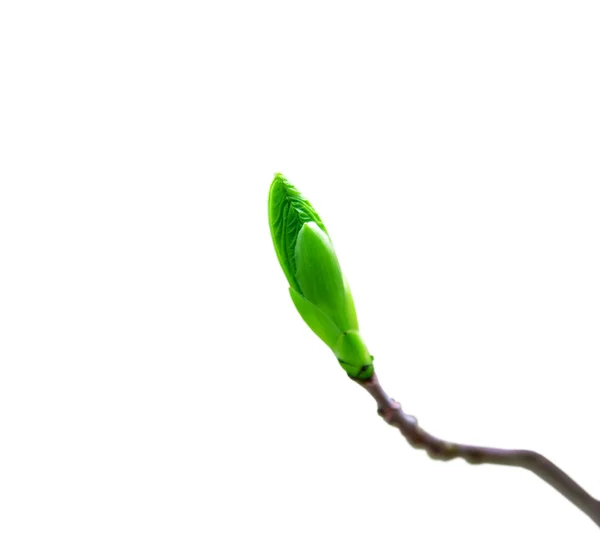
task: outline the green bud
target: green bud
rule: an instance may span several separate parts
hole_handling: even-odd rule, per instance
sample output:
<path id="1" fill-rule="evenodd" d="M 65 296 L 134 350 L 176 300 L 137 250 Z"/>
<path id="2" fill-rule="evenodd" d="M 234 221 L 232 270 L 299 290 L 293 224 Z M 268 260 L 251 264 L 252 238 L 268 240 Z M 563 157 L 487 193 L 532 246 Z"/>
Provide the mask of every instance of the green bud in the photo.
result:
<path id="1" fill-rule="evenodd" d="M 290 285 L 290 295 L 299 313 L 310 328 L 329 346 L 348 375 L 354 378 L 367 379 L 373 375 L 373 360 L 358 330 L 358 323 L 353 298 L 340 266 L 331 240 L 319 216 L 307 200 L 280 174 L 276 174 L 270 189 L 269 200 L 269 220 L 272 237 L 278 259 Z"/>

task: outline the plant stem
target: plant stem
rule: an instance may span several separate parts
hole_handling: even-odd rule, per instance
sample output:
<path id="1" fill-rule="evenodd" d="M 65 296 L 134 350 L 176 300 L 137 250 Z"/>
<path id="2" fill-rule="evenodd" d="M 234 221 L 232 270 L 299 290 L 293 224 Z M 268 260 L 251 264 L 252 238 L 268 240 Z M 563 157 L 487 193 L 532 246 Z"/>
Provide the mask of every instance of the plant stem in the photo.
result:
<path id="1" fill-rule="evenodd" d="M 419 427 L 416 418 L 405 413 L 398 402 L 388 396 L 381 386 L 375 374 L 368 380 L 352 379 L 367 391 L 376 400 L 379 415 L 390 425 L 396 427 L 414 448 L 425 449 L 429 456 L 434 459 L 447 461 L 456 458 L 461 458 L 471 464 L 491 464 L 520 467 L 529 470 L 545 481 L 588 516 L 600 528 L 600 501 L 594 498 L 562 470 L 541 454 L 528 450 L 516 450 L 484 447 L 454 443 L 437 438 Z"/>

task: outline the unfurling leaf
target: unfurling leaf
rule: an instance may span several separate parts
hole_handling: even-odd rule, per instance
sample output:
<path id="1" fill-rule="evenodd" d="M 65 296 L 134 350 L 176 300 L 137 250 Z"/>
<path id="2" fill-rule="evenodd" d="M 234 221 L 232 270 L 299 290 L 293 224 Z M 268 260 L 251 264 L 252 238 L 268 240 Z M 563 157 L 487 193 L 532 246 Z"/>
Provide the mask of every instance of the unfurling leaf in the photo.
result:
<path id="1" fill-rule="evenodd" d="M 278 259 L 290 286 L 290 295 L 299 313 L 308 326 L 329 346 L 348 375 L 354 378 L 367 379 L 373 375 L 373 360 L 360 334 L 352 295 L 337 258 L 332 242 L 322 221 L 310 203 L 280 174 L 276 174 L 269 193 L 269 222 L 274 245 Z"/>

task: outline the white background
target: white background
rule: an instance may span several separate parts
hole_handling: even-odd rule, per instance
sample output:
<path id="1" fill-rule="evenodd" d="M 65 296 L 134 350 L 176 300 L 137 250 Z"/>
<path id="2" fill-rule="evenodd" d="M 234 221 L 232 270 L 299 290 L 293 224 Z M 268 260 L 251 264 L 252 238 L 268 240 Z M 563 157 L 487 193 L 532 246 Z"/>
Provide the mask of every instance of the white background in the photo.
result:
<path id="1" fill-rule="evenodd" d="M 597 2 L 2 2 L 0 20 L 0 548 L 4 550 L 261 550 L 598 549 L 600 532 L 589 519 L 533 475 L 521 470 L 430 461 L 378 418 L 370 397 L 347 379 L 329 351 L 302 322 L 293 307 L 270 241 L 265 208 L 273 172 L 282 171 L 312 202 L 328 226 L 356 300 L 360 322 L 385 388 L 430 431 L 458 441 L 535 449 L 548 455 L 593 493 L 600 496 L 600 409 L 597 390 L 600 367 L 600 9 Z"/>

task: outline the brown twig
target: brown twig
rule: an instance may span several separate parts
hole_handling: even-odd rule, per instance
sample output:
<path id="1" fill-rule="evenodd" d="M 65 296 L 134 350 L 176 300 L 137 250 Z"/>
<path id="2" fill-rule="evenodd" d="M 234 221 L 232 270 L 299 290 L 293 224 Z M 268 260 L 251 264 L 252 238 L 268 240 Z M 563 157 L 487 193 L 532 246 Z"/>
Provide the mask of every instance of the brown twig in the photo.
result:
<path id="1" fill-rule="evenodd" d="M 471 464 L 491 464 L 520 467 L 529 470 L 545 481 L 588 516 L 600 528 L 600 501 L 595 499 L 563 471 L 541 454 L 533 451 L 502 449 L 460 444 L 446 441 L 433 436 L 419 427 L 416 418 L 405 413 L 397 402 L 388 396 L 381 386 L 375 374 L 371 379 L 364 381 L 353 379 L 373 397 L 377 403 L 379 415 L 389 424 L 397 428 L 412 446 L 418 449 L 425 449 L 431 458 L 445 461 L 460 457 Z"/>

